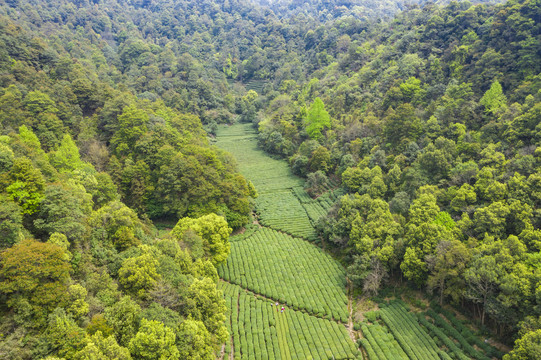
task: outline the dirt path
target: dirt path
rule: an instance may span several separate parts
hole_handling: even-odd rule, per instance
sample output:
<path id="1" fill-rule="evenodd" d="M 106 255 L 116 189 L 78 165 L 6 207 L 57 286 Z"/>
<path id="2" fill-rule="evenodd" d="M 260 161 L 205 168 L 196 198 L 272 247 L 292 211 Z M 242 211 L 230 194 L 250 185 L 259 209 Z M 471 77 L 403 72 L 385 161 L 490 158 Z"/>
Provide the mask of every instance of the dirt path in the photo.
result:
<path id="1" fill-rule="evenodd" d="M 355 342 L 355 333 L 353 321 L 353 305 L 351 281 L 346 277 L 347 286 L 348 302 L 348 314 L 349 312 L 348 322 L 347 326 L 349 335 L 352 341 Z"/>

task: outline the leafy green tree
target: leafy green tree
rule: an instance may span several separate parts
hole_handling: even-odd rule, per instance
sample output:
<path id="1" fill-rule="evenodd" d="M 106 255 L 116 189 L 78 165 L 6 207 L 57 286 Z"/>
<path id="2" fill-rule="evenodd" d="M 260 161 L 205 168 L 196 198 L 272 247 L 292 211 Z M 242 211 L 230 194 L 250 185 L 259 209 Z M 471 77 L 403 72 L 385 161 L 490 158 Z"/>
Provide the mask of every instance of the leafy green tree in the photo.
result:
<path id="1" fill-rule="evenodd" d="M 119 201 L 112 201 L 98 210 L 92 213 L 88 222 L 92 232 L 93 237 L 103 243 L 108 243 L 120 249 L 124 249 L 129 246 L 139 244 L 145 235 L 144 227 L 134 211 Z"/>
<path id="2" fill-rule="evenodd" d="M 15 156 L 12 149 L 7 145 L 0 143 L 0 173 L 9 172 L 13 164 L 13 159 L 14 161 Z"/>
<path id="3" fill-rule="evenodd" d="M 69 134 L 65 134 L 62 140 L 58 149 L 50 154 L 49 158 L 52 165 L 60 172 L 71 172 L 82 167 L 83 163 L 80 158 L 79 150 L 77 146 Z"/>
<path id="4" fill-rule="evenodd" d="M 65 303 L 68 284 L 70 277 L 70 265 L 66 262 L 62 248 L 52 244 L 42 243 L 32 240 L 24 240 L 1 253 L 0 284 L 0 292 L 7 296 L 7 305 L 11 307 L 17 307 L 20 301 L 25 300 L 31 304 L 38 318 L 44 314 L 51 311 L 56 307 Z"/>
<path id="5" fill-rule="evenodd" d="M 310 138 L 316 140 L 320 139 L 322 135 L 321 131 L 325 129 L 331 127 L 331 120 L 330 116 L 326 110 L 323 102 L 318 96 L 312 104 L 308 110 L 307 116 L 305 121 L 306 127 L 306 131 Z"/>
<path id="6" fill-rule="evenodd" d="M 496 113 L 503 110 L 507 107 L 507 99 L 503 93 L 501 84 L 495 79 L 490 88 L 483 96 L 480 100 L 480 104 L 484 106 L 487 113 Z"/>
<path id="7" fill-rule="evenodd" d="M 15 202 L 8 198 L 1 196 L 0 201 L 0 248 L 4 248 L 9 247 L 23 240 L 24 238 L 24 232 L 22 210 Z"/>
<path id="8" fill-rule="evenodd" d="M 179 359 L 180 355 L 175 343 L 176 337 L 174 331 L 158 321 L 142 319 L 140 328 L 135 337 L 131 339 L 128 347 L 133 357 L 138 359 L 147 360 L 160 360 Z"/>
<path id="9" fill-rule="evenodd" d="M 466 297 L 471 300 L 482 305 L 481 322 L 484 326 L 487 302 L 497 289 L 499 281 L 498 265 L 496 263 L 496 258 L 490 255 L 486 255 L 475 258 L 465 273 L 465 279 L 468 286 L 465 293 Z"/>
<path id="10" fill-rule="evenodd" d="M 138 330 L 139 326 L 141 311 L 141 307 L 128 296 L 124 296 L 112 306 L 105 309 L 105 319 L 107 320 L 107 324 L 113 329 L 115 337 L 120 345 L 125 347 L 129 344 L 130 340 L 134 337 Z"/>
<path id="11" fill-rule="evenodd" d="M 119 276 L 119 283 L 129 292 L 138 297 L 143 299 L 148 297 L 149 291 L 153 289 L 160 277 L 157 271 L 158 261 L 153 255 L 148 245 L 141 245 L 140 248 L 143 253 L 139 256 L 129 258 L 123 261 L 122 265 L 118 272 Z"/>
<path id="12" fill-rule="evenodd" d="M 189 217 L 180 219 L 172 231 L 172 235 L 178 239 L 182 239 L 186 231 L 190 229 L 203 240 L 203 248 L 205 256 L 209 258 L 214 265 L 224 262 L 229 254 L 230 250 L 229 236 L 232 230 L 228 225 L 226 220 L 222 217 L 215 214 L 210 214 L 194 219 Z"/>
<path id="13" fill-rule="evenodd" d="M 320 146 L 313 152 L 311 158 L 309 159 L 308 166 L 311 172 L 321 171 L 326 174 L 329 169 L 331 158 L 330 153 L 326 147 Z"/>
<path id="14" fill-rule="evenodd" d="M 142 109 L 138 109 L 134 104 L 123 109 L 122 114 L 118 116 L 118 129 L 112 137 L 111 142 L 115 150 L 115 153 L 120 155 L 125 154 L 129 151 L 134 149 L 136 141 L 144 134 L 148 131 L 147 126 L 149 118 L 146 112 Z"/>
<path id="15" fill-rule="evenodd" d="M 391 144 L 393 148 L 399 150 L 404 149 L 407 142 L 416 141 L 422 130 L 422 124 L 419 118 L 415 114 L 414 108 L 411 104 L 407 103 L 399 105 L 394 111 L 392 108 L 386 113 L 385 122 L 384 134 L 387 142 Z"/>
<path id="16" fill-rule="evenodd" d="M 530 360 L 539 359 L 541 356 L 541 329 L 540 329 L 526 333 L 522 338 L 516 340 L 513 350 L 508 354 L 503 357 L 504 360 Z"/>
<path id="17" fill-rule="evenodd" d="M 203 323 L 204 322 L 188 319 L 183 321 L 179 328 L 177 338 L 177 347 L 180 354 L 180 358 L 184 359 L 205 360 L 210 360 L 214 359 L 214 352 L 212 339 L 210 334 Z"/>
<path id="18" fill-rule="evenodd" d="M 33 214 L 38 210 L 39 205 L 43 198 L 43 194 L 45 187 L 45 182 L 42 174 L 40 170 L 34 167 L 30 159 L 23 157 L 14 160 L 9 176 L 12 183 L 6 189 L 6 191 L 14 201 L 20 205 L 24 214 Z"/>
<path id="19" fill-rule="evenodd" d="M 89 337 L 87 345 L 82 350 L 75 354 L 74 359 L 77 360 L 131 360 L 132 358 L 128 349 L 120 346 L 117 342 L 113 335 L 108 336 L 104 336 L 101 331 L 98 331 L 90 337 Z"/>
<path id="20" fill-rule="evenodd" d="M 51 185 L 46 188 L 43 201 L 41 203 L 38 219 L 34 220 L 34 226 L 47 237 L 51 234 L 57 232 L 64 234 L 71 241 L 81 241 L 87 230 L 86 224 L 87 218 L 91 213 L 92 207 L 91 196 L 87 193 L 82 185 L 74 185 L 67 187 L 60 185 Z"/>
<path id="21" fill-rule="evenodd" d="M 210 278 L 204 278 L 201 280 L 195 279 L 188 289 L 186 296 L 186 306 L 185 311 L 187 316 L 192 318 L 193 320 L 202 321 L 206 328 L 212 335 L 215 344 L 221 343 L 227 338 L 228 334 L 224 324 L 226 307 L 222 291 L 218 290 L 215 283 Z"/>
<path id="22" fill-rule="evenodd" d="M 506 220 L 510 213 L 509 207 L 502 201 L 492 203 L 485 207 L 477 209 L 474 214 L 474 222 L 475 230 L 479 237 L 483 237 L 485 233 L 502 237 L 505 235 L 506 224 Z"/>
<path id="23" fill-rule="evenodd" d="M 328 183 L 329 185 L 328 179 L 324 172 L 320 171 L 316 171 L 318 172 L 309 173 L 305 184 L 305 188 L 309 195 L 313 197 L 316 197 L 324 193 L 327 188 L 328 190 Z"/>
<path id="24" fill-rule="evenodd" d="M 463 293 L 464 285 L 463 274 L 470 260 L 469 250 L 464 244 L 457 240 L 446 241 L 444 240 L 438 244 L 433 258 L 429 262 L 429 268 L 430 274 L 427 282 L 429 289 L 439 289 L 440 296 L 439 297 L 440 305 L 442 305 L 445 296 L 451 296 L 456 304 L 461 298 Z"/>
<path id="25" fill-rule="evenodd" d="M 54 353 L 63 358 L 74 358 L 79 351 L 86 347 L 88 343 L 88 339 L 85 331 L 77 325 L 73 319 L 65 313 L 64 309 L 58 308 L 49 316 L 49 321 L 48 326 L 45 332 L 45 337 L 50 352 Z"/>
<path id="26" fill-rule="evenodd" d="M 54 232 L 56 233 L 51 234 L 47 242 L 48 243 L 58 246 L 63 249 L 64 253 L 64 258 L 68 261 L 70 261 L 72 257 L 72 253 L 69 250 L 70 244 L 67 238 L 64 234 L 58 233 Z"/>
<path id="27" fill-rule="evenodd" d="M 87 292 L 86 288 L 79 284 L 76 284 L 68 286 L 67 304 L 65 308 L 67 314 L 72 316 L 73 319 L 76 320 L 82 319 L 86 317 L 89 311 L 89 305 L 85 300 L 87 296 Z"/>

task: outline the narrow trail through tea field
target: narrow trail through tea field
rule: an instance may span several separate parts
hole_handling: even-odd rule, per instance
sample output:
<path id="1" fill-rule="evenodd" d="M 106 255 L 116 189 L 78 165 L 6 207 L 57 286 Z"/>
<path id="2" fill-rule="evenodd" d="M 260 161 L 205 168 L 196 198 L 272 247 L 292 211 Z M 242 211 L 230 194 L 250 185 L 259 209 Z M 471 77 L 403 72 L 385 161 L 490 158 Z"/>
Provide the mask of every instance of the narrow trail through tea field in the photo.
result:
<path id="1" fill-rule="evenodd" d="M 350 337 L 351 317 L 346 289 L 347 285 L 344 268 L 317 245 L 318 240 L 314 225 L 318 218 L 325 213 L 341 193 L 331 190 L 316 200 L 310 198 L 303 188 L 303 180 L 293 175 L 285 161 L 272 158 L 257 147 L 257 133 L 249 123 L 219 127 L 216 145 L 232 154 L 237 161 L 240 172 L 253 183 L 259 195 L 256 201 L 257 224 L 252 224 L 242 233 L 231 237 L 231 253 L 227 262 L 218 269 L 229 310 L 228 325 L 232 340 L 226 346 L 224 358 L 237 359 L 361 359 L 362 355 Z"/>

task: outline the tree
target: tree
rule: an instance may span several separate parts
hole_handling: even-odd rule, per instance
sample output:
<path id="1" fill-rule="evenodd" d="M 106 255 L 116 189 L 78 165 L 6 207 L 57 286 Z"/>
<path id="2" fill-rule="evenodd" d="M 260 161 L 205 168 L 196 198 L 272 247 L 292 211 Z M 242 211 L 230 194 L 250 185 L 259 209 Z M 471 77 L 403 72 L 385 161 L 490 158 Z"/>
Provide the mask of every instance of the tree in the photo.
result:
<path id="1" fill-rule="evenodd" d="M 209 258 L 214 265 L 220 264 L 226 260 L 229 254 L 230 250 L 229 236 L 232 230 L 228 225 L 226 220 L 222 217 L 215 214 L 209 214 L 195 219 L 187 217 L 180 219 L 172 231 L 172 235 L 178 239 L 182 239 L 186 231 L 190 229 L 196 233 L 203 241 L 203 247 L 205 256 Z"/>
<path id="2" fill-rule="evenodd" d="M 411 141 L 416 141 L 422 130 L 422 124 L 419 118 L 415 114 L 415 110 L 411 104 L 408 103 L 399 105 L 394 111 L 392 108 L 386 114 L 384 132 L 387 142 L 391 144 L 393 149 L 403 150 L 406 144 Z"/>
<path id="3" fill-rule="evenodd" d="M 485 106 L 485 112 L 495 114 L 501 110 L 505 110 L 507 103 L 507 99 L 503 93 L 501 84 L 495 79 L 489 90 L 488 89 L 480 100 L 480 104 Z"/>
<path id="4" fill-rule="evenodd" d="M 148 292 L 153 289 L 160 277 L 157 271 L 158 261 L 151 253 L 148 245 L 141 245 L 140 248 L 142 252 L 140 256 L 129 258 L 123 261 L 122 265 L 118 272 L 119 276 L 119 282 L 127 291 L 140 298 L 145 298 L 148 296 Z"/>
<path id="5" fill-rule="evenodd" d="M 144 134 L 148 131 L 147 126 L 149 118 L 146 112 L 142 109 L 138 109 L 135 105 L 132 105 L 124 108 L 122 114 L 118 116 L 118 129 L 113 136 L 110 143 L 113 145 L 116 154 L 123 154 L 134 150 L 136 141 Z"/>
<path id="6" fill-rule="evenodd" d="M 180 355 L 175 343 L 175 334 L 172 329 L 171 329 L 160 322 L 152 320 L 142 319 L 140 328 L 136 335 L 130 342 L 128 347 L 134 358 L 144 360 L 170 360 L 179 359 Z"/>
<path id="7" fill-rule="evenodd" d="M 64 234 L 71 241 L 81 241 L 87 231 L 86 222 L 92 210 L 92 203 L 91 196 L 87 193 L 82 185 L 69 184 L 73 186 L 51 185 L 46 187 L 44 199 L 41 204 L 38 219 L 34 220 L 34 226 L 47 237 L 51 234 L 56 232 Z"/>
<path id="8" fill-rule="evenodd" d="M 215 344 L 223 342 L 227 338 L 228 333 L 224 323 L 226 309 L 225 302 L 222 291 L 218 290 L 215 283 L 210 278 L 204 278 L 201 280 L 195 279 L 188 289 L 186 296 L 186 315 L 195 320 L 202 321 L 205 326 L 212 335 L 214 340 Z"/>
<path id="9" fill-rule="evenodd" d="M 38 210 L 39 205 L 43 198 L 43 194 L 45 186 L 45 181 L 40 170 L 35 168 L 32 163 L 31 160 L 25 157 L 24 157 L 14 159 L 13 165 L 9 174 L 10 180 L 12 181 L 11 185 L 6 188 L 6 191 L 14 201 L 22 207 L 24 214 L 33 214 Z"/>
<path id="10" fill-rule="evenodd" d="M 330 163 L 331 158 L 330 153 L 326 147 L 320 146 L 313 152 L 311 158 L 309 159 L 308 166 L 311 172 L 322 171 L 323 173 L 327 173 L 329 169 Z"/>
<path id="11" fill-rule="evenodd" d="M 452 240 L 448 241 L 444 240 L 439 243 L 433 258 L 429 262 L 429 269 L 430 273 L 428 279 L 428 285 L 429 289 L 439 289 L 440 293 L 440 305 L 443 305 L 444 296 L 448 295 L 452 296 L 454 303 L 458 302 L 462 295 L 464 286 L 463 275 L 470 258 L 469 252 L 464 244 L 457 240 Z"/>
<path id="12" fill-rule="evenodd" d="M 65 259 L 63 250 L 58 246 L 26 239 L 1 253 L 0 284 L 0 292 L 8 296 L 7 304 L 11 307 L 17 307 L 18 303 L 23 299 L 29 302 L 33 307 L 38 317 L 65 303 L 68 284 L 70 277 L 70 266 Z"/>
<path id="13" fill-rule="evenodd" d="M 328 179 L 324 172 L 320 171 L 316 171 L 318 172 L 309 173 L 305 184 L 305 188 L 309 195 L 315 198 L 325 192 L 328 187 Z"/>
<path id="14" fill-rule="evenodd" d="M 331 127 L 331 121 L 330 116 L 326 110 L 323 102 L 318 96 L 309 108 L 305 122 L 306 126 L 306 131 L 311 139 L 318 140 L 322 135 L 321 131 L 325 129 Z"/>
<path id="15" fill-rule="evenodd" d="M 131 360 L 132 358 L 128 349 L 119 345 L 113 335 L 107 337 L 103 335 L 101 331 L 98 331 L 89 338 L 86 346 L 74 356 L 74 360 Z"/>
<path id="16" fill-rule="evenodd" d="M 526 333 L 523 337 L 516 340 L 513 350 L 509 353 L 504 356 L 502 360 L 535 360 L 541 358 L 541 329 L 540 329 Z"/>
<path id="17" fill-rule="evenodd" d="M 0 249 L 9 247 L 24 239 L 24 228 L 22 223 L 23 219 L 22 214 L 22 209 L 13 201 L 1 195 L 0 200 Z"/>
<path id="18" fill-rule="evenodd" d="M 138 245 L 144 237 L 144 228 L 135 211 L 125 205 L 119 201 L 113 201 L 93 212 L 88 222 L 94 237 L 99 238 L 100 242 L 112 244 L 120 250 L 125 249 L 133 245 Z"/>
<path id="19" fill-rule="evenodd" d="M 86 288 L 79 284 L 69 285 L 67 299 L 67 304 L 65 308 L 67 314 L 72 316 L 73 320 L 78 320 L 82 319 L 88 315 L 89 309 L 89 304 L 85 301 L 87 294 Z"/>
<path id="20" fill-rule="evenodd" d="M 64 309 L 58 308 L 49 316 L 49 323 L 45 333 L 45 338 L 50 351 L 63 358 L 72 358 L 87 345 L 88 339 L 85 331 L 77 325 L 73 319 L 65 313 Z"/>
<path id="21" fill-rule="evenodd" d="M 141 307 L 136 302 L 132 300 L 130 296 L 124 296 L 112 306 L 105 309 L 105 316 L 107 323 L 114 331 L 115 336 L 118 342 L 122 346 L 127 346 L 132 338 L 134 337 L 138 330 L 141 312 Z"/>
<path id="22" fill-rule="evenodd" d="M 465 278 L 467 286 L 465 294 L 466 297 L 471 300 L 482 305 L 481 320 L 483 326 L 485 322 L 485 319 L 487 300 L 492 297 L 498 286 L 499 280 L 499 276 L 498 271 L 499 267 L 496 263 L 496 257 L 489 255 L 476 257 L 465 272 Z"/>
<path id="23" fill-rule="evenodd" d="M 177 347 L 179 351 L 181 359 L 208 360 L 215 359 L 212 339 L 210 334 L 203 323 L 204 322 L 188 319 L 183 321 L 179 328 L 177 338 Z"/>
<path id="24" fill-rule="evenodd" d="M 50 154 L 50 161 L 53 166 L 60 172 L 71 172 L 82 167 L 84 163 L 81 161 L 80 157 L 79 150 L 69 134 L 65 134 L 58 149 Z"/>

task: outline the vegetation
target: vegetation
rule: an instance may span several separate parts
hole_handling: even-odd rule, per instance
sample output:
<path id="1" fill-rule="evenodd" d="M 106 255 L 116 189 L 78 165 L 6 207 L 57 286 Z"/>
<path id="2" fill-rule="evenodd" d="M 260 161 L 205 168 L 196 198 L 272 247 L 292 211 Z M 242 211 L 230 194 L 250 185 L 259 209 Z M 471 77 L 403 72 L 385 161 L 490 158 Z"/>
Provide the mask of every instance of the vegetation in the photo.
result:
<path id="1" fill-rule="evenodd" d="M 347 322 L 348 317 L 347 308 L 347 300 L 345 292 L 345 271 L 331 257 L 318 248 L 302 240 L 294 238 L 270 229 L 262 228 L 246 239 L 233 242 L 231 254 L 226 265 L 218 268 L 219 276 L 225 280 L 238 285 L 253 292 L 278 301 L 296 310 L 301 309 L 320 317 L 332 318 L 336 321 Z"/>
<path id="2" fill-rule="evenodd" d="M 360 327 L 363 337 L 360 342 L 370 359 L 385 359 L 389 358 L 404 359 L 473 359 L 486 360 L 494 357 L 501 358 L 503 354 L 485 342 L 481 341 L 478 336 L 474 334 L 450 312 L 441 308 L 438 304 L 433 304 L 434 308 L 445 313 L 445 319 L 430 308 L 425 312 L 419 312 L 415 314 L 409 311 L 402 300 L 392 300 L 388 303 L 380 303 L 380 310 L 365 314 L 367 319 L 372 324 L 362 323 Z M 476 350 L 475 345 L 481 350 Z"/>
<path id="3" fill-rule="evenodd" d="M 9 0 L 0 3 L 0 357 L 5 359 L 170 358 L 217 358 L 225 341 L 233 358 L 296 358 L 356 358 L 360 355 L 348 338 L 345 293 L 374 297 L 398 281 L 427 295 L 434 303 L 416 316 L 395 301 L 380 310 L 374 321 L 364 324 L 366 336 L 360 342 L 370 357 L 470 358 L 539 359 L 541 319 L 541 231 L 541 127 L 540 1 L 534 0 L 436 2 L 414 1 L 408 7 L 401 1 L 191 0 Z M 506 355 L 480 340 L 478 333 L 455 318 L 448 305 L 456 306 L 484 332 L 515 348 Z M 242 287 L 243 312 L 224 301 L 217 271 Z M 284 314 L 262 312 L 264 301 L 247 289 L 291 305 Z M 272 314 L 276 334 L 265 333 Z"/>
<path id="4" fill-rule="evenodd" d="M 281 304 L 275 306 L 273 301 L 255 297 L 253 293 L 247 292 L 238 286 L 225 283 L 221 283 L 231 313 L 230 317 L 235 359 L 241 359 L 257 357 L 272 359 L 297 359 L 301 358 L 326 359 L 334 357 L 338 359 L 357 359 L 360 355 L 354 344 L 349 338 L 345 327 L 332 321 L 317 318 L 289 308 L 281 312 Z"/>

